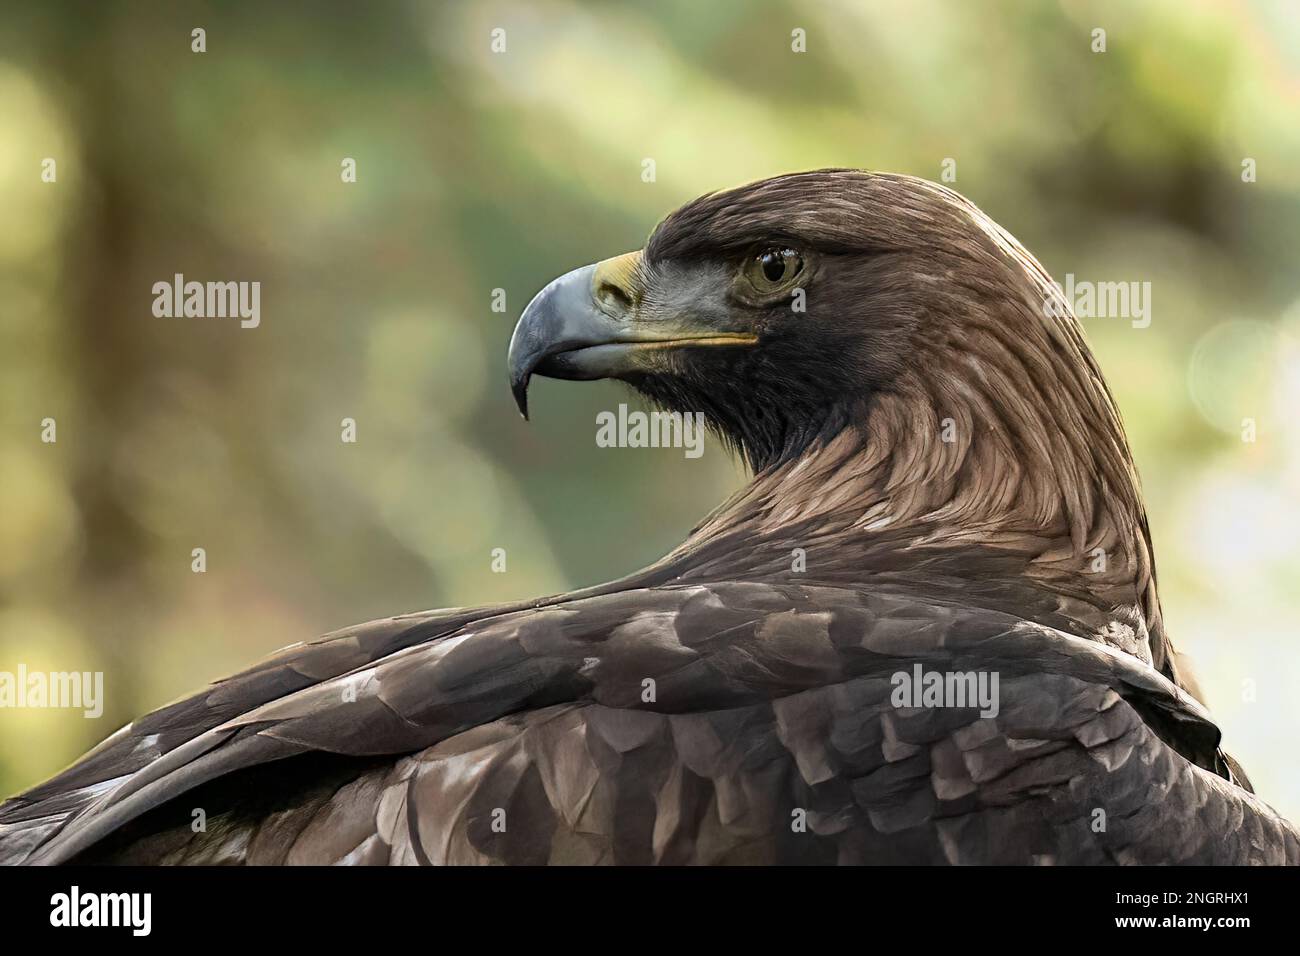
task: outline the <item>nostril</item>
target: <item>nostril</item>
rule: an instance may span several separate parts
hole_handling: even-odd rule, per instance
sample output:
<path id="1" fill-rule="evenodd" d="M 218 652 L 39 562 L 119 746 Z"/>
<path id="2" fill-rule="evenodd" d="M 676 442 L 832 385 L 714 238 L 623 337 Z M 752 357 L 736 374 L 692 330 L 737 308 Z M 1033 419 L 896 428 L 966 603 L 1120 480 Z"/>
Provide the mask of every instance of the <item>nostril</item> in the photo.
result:
<path id="1" fill-rule="evenodd" d="M 619 318 L 626 317 L 637 308 L 642 287 L 640 269 L 641 255 L 639 251 L 604 260 L 596 265 L 591 282 L 592 297 L 597 307 L 612 317 Z"/>
<path id="2" fill-rule="evenodd" d="M 596 297 L 601 306 L 610 311 L 625 312 L 631 310 L 633 301 L 629 293 L 617 284 L 607 281 L 598 284 L 596 291 Z"/>

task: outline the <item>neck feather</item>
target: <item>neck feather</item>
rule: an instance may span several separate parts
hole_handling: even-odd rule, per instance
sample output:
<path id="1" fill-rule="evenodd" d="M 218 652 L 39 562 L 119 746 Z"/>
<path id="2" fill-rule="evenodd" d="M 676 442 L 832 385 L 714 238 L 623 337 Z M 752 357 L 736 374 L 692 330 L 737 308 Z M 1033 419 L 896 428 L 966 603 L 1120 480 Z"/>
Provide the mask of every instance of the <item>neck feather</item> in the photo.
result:
<path id="1" fill-rule="evenodd" d="M 1135 470 L 1116 408 L 1072 316 L 1023 324 L 1012 334 L 1007 322 L 978 321 L 978 314 L 926 348 L 926 358 L 884 392 L 832 409 L 823 427 L 805 447 L 759 472 L 751 483 L 706 519 L 667 561 L 684 580 L 719 574 L 845 586 L 903 586 L 963 598 L 1120 646 L 1175 678 L 1173 657 L 1161 621 L 1149 534 Z"/>

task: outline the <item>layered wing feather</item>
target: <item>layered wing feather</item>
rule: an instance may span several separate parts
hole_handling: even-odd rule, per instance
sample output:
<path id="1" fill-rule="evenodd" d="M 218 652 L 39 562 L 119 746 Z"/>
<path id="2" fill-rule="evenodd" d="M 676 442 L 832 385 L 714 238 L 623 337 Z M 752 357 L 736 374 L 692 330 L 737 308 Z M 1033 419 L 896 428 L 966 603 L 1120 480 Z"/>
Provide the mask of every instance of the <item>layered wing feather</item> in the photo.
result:
<path id="1" fill-rule="evenodd" d="M 0 809 L 0 858 L 38 863 L 84 860 L 275 863 L 1162 862 L 1300 862 L 1297 832 L 1254 796 L 1213 772 L 1219 733 L 1198 704 L 1151 668 L 1122 652 L 1011 616 L 889 589 L 871 591 L 722 582 L 621 591 L 461 620 L 452 611 L 409 622 L 404 634 L 390 621 L 327 641 L 311 666 L 299 659 L 282 694 L 257 679 L 185 721 L 152 716 L 157 753 L 111 744 L 54 782 Z M 982 718 L 974 707 L 895 707 L 893 676 L 919 663 L 927 670 L 997 673 L 1000 695 L 998 715 Z M 193 832 L 198 809 L 207 827 Z"/>

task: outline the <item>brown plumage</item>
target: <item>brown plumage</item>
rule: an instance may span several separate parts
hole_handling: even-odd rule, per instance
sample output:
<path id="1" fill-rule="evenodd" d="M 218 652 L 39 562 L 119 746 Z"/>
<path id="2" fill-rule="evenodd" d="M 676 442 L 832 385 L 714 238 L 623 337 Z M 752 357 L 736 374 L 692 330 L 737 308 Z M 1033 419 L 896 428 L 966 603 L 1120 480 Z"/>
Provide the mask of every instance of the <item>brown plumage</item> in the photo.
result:
<path id="1" fill-rule="evenodd" d="M 660 223 L 642 253 L 574 271 L 544 289 L 522 316 L 510 349 L 512 384 L 523 409 L 530 375 L 621 379 L 668 411 L 700 413 L 752 465 L 756 477 L 659 563 L 612 584 L 523 604 L 412 615 L 355 627 L 301 646 L 134 723 L 62 775 L 0 807 L 0 861 L 461 863 L 465 862 L 1300 862 L 1300 838 L 1231 769 L 1210 716 L 1187 692 L 1161 618 L 1150 536 L 1120 416 L 1072 316 L 1055 304 L 1050 277 L 1012 237 L 951 190 L 908 177 L 830 170 L 781 177 L 695 200 Z M 892 692 L 915 665 L 934 672 L 998 674 L 1000 703 L 992 716 L 973 706 L 900 705 Z M 200 807 L 207 832 L 189 826 Z"/>

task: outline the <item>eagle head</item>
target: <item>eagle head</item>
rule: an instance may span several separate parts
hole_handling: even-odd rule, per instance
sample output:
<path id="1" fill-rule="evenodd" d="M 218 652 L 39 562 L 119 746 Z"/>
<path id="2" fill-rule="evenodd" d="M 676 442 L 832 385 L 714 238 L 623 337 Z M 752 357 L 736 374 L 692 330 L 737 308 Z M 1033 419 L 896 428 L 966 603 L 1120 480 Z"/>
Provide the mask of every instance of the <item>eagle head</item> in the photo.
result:
<path id="1" fill-rule="evenodd" d="M 655 229 L 644 249 L 573 270 L 548 284 L 524 310 L 509 347 L 510 380 L 519 409 L 527 416 L 526 391 L 532 374 L 565 379 L 613 378 L 624 381 L 657 405 L 672 411 L 697 412 L 758 470 L 801 453 L 811 443 L 865 418 L 877 396 L 906 387 L 905 373 L 932 369 L 929 359 L 963 347 L 963 324 L 1010 300 L 1016 307 L 999 311 L 1004 334 L 1016 335 L 1015 323 L 1038 324 L 1052 286 L 1012 239 L 959 195 L 941 186 L 911 177 L 835 169 L 785 175 L 696 199 L 670 215 Z"/>

